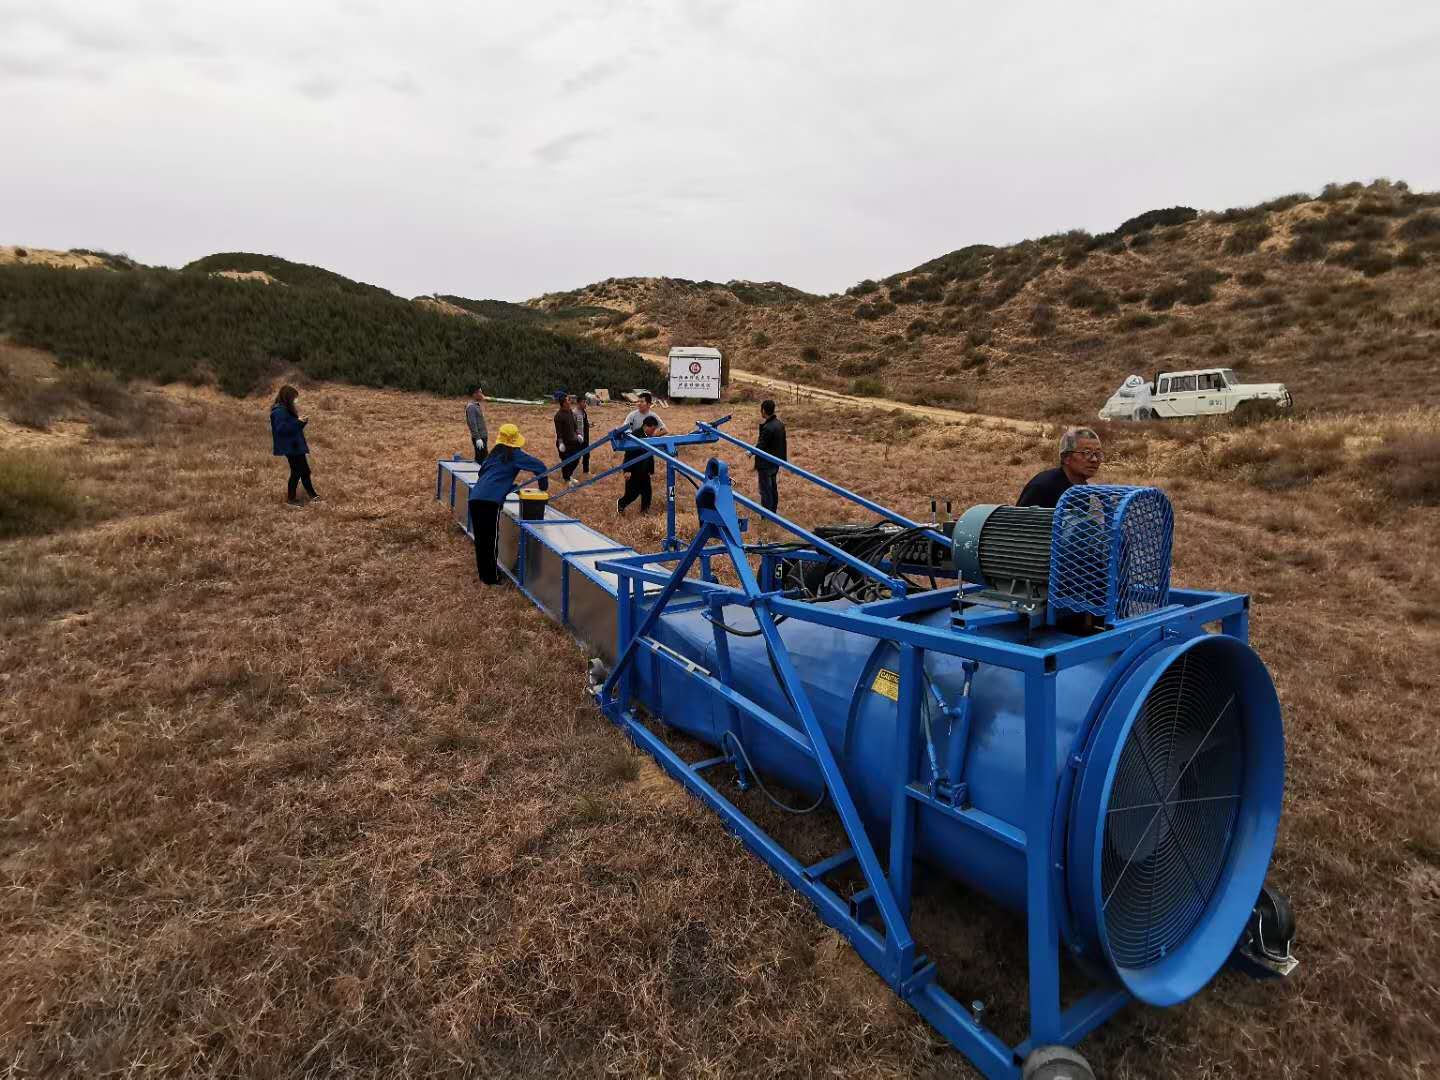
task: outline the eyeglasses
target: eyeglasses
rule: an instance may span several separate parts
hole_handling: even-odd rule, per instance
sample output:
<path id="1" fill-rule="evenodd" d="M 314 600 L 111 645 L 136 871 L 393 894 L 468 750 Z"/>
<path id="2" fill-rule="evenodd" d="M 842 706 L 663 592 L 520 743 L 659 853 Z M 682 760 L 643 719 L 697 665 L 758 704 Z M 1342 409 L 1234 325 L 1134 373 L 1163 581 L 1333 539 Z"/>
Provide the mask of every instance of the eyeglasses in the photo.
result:
<path id="1" fill-rule="evenodd" d="M 1069 453 L 1083 458 L 1088 461 L 1096 463 L 1103 461 L 1104 457 L 1103 451 L 1095 450 L 1084 451 L 1072 450 Z"/>

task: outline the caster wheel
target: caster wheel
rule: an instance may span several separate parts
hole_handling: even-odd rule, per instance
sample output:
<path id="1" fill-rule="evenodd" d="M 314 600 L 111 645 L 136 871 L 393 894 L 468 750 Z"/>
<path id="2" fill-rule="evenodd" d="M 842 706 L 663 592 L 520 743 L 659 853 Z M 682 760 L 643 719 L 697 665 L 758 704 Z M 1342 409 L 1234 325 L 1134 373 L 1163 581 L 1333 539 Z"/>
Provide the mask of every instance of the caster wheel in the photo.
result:
<path id="1" fill-rule="evenodd" d="M 1262 890 L 1256 906 L 1260 914 L 1259 930 L 1263 939 L 1260 943 L 1267 952 L 1276 951 L 1287 953 L 1296 933 L 1296 922 L 1293 909 L 1287 898 L 1267 885 Z"/>
<path id="2" fill-rule="evenodd" d="M 1070 1048 L 1061 1046 L 1049 1046 L 1037 1049 L 1026 1058 L 1022 1072 L 1023 1080 L 1096 1080 L 1094 1073 L 1083 1057 Z"/>

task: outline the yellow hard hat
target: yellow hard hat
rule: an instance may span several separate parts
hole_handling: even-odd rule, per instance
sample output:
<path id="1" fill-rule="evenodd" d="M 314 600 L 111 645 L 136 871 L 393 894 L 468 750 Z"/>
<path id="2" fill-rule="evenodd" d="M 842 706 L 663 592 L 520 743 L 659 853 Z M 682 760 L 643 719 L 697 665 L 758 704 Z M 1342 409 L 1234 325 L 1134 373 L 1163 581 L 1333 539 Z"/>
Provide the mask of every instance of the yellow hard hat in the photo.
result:
<path id="1" fill-rule="evenodd" d="M 497 444 L 514 448 L 524 447 L 525 441 L 517 426 L 511 423 L 506 423 L 500 427 L 496 439 Z"/>

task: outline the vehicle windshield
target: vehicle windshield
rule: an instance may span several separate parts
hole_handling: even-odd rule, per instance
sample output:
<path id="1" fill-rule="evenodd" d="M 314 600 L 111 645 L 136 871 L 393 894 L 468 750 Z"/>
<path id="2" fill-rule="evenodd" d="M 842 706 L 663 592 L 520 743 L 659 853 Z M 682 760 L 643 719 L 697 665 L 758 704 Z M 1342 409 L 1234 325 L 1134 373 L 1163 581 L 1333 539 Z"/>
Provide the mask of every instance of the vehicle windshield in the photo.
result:
<path id="1" fill-rule="evenodd" d="M 1227 385 L 1232 387 L 1241 384 L 1233 369 L 1222 369 L 1220 373 L 1223 377 Z"/>

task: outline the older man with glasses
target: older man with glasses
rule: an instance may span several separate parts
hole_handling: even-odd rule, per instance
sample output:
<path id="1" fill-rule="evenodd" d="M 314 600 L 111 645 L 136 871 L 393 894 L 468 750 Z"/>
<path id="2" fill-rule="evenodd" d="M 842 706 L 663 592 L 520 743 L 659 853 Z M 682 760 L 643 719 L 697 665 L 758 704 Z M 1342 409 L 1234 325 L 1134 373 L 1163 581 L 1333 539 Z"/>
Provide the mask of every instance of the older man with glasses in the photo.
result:
<path id="1" fill-rule="evenodd" d="M 1054 508 L 1067 490 L 1077 484 L 1085 484 L 1098 472 L 1103 460 L 1103 452 L 1098 434 L 1088 428 L 1069 428 L 1061 438 L 1059 445 L 1060 465 L 1037 474 L 1024 487 L 1017 502 L 1017 506 Z"/>

